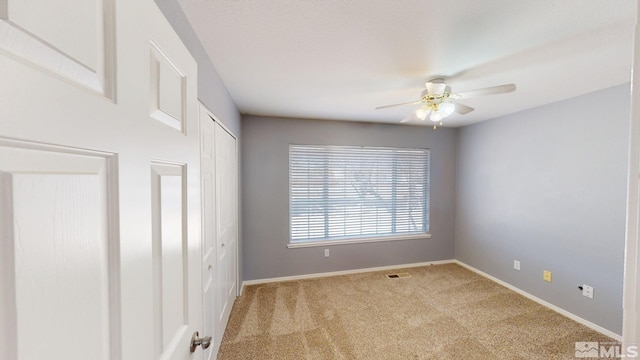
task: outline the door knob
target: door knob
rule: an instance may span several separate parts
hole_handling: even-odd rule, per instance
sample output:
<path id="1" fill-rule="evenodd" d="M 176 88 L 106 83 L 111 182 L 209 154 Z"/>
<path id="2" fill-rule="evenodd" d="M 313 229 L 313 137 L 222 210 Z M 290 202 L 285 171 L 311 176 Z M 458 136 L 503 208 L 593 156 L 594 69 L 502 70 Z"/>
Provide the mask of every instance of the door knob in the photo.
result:
<path id="1" fill-rule="evenodd" d="M 190 351 L 191 353 L 195 352 L 195 351 L 198 346 L 202 346 L 203 349 L 207 349 L 211 344 L 211 336 L 207 336 L 202 338 L 199 337 L 199 334 L 197 330 L 193 335 L 191 339 L 190 346 Z"/>

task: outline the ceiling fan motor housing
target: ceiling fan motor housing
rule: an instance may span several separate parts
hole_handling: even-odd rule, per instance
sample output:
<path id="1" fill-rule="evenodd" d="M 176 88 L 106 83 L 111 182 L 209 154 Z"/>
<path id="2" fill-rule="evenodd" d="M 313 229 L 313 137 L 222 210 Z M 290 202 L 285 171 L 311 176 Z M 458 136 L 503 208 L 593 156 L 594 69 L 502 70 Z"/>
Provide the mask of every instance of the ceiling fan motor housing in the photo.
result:
<path id="1" fill-rule="evenodd" d="M 426 85 L 426 89 L 428 94 L 433 95 L 441 95 L 445 92 L 447 85 L 446 83 L 442 82 L 428 82 L 424 85 Z"/>

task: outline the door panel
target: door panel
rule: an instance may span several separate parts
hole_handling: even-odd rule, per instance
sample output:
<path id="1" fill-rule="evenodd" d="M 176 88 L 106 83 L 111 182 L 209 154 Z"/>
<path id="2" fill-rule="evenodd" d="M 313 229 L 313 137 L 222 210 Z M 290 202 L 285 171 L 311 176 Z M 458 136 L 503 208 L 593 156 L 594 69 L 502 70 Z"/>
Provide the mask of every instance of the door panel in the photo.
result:
<path id="1" fill-rule="evenodd" d="M 0 200 L 6 235 L 3 249 L 9 257 L 8 263 L 14 265 L 13 269 L 3 269 L 14 276 L 0 276 L 0 287 L 15 295 L 16 311 L 11 317 L 18 320 L 15 324 L 16 341 L 9 345 L 11 358 L 28 359 L 49 358 L 50 354 L 67 354 L 66 359 L 85 359 L 87 353 L 96 353 L 95 359 L 110 359 L 117 343 L 112 330 L 118 327 L 117 296 L 117 284 L 110 281 L 110 274 L 117 271 L 117 239 L 109 235 L 110 217 L 108 184 L 113 178 L 113 169 L 109 167 L 110 156 L 65 153 L 53 148 L 29 149 L 33 144 L 4 141 L 0 143 Z M 37 339 L 39 346 L 33 346 L 34 334 L 48 334 Z"/>
<path id="2" fill-rule="evenodd" d="M 156 42 L 151 41 L 151 99 L 151 116 L 157 120 L 182 132 L 185 130 L 183 125 L 185 105 L 185 96 L 184 92 L 186 79 L 184 75 L 172 62 L 169 55 L 164 52 Z"/>
<path id="3" fill-rule="evenodd" d="M 79 0 L 46 2 L 42 0 L 0 0 L 0 198 L 0 232 L 0 286 L 0 359 L 20 360 L 45 358 L 49 360 L 85 359 L 134 360 L 177 359 L 202 359 L 202 349 L 189 353 L 189 341 L 194 331 L 202 331 L 202 300 L 200 187 L 196 63 L 152 0 Z M 153 116 L 159 111 L 166 114 L 173 126 Z"/>
<path id="4" fill-rule="evenodd" d="M 201 132 L 201 178 L 203 222 L 203 256 L 202 260 L 203 288 L 203 331 L 214 338 L 213 343 L 209 349 L 205 350 L 205 360 L 214 360 L 220 345 L 218 332 L 223 332 L 225 328 L 218 328 L 215 322 L 216 286 L 217 281 L 216 276 L 217 272 L 216 251 L 215 208 L 215 149 L 214 140 L 215 124 L 204 107 L 200 105 L 199 112 Z"/>
<path id="5" fill-rule="evenodd" d="M 113 0 L 26 0 L 5 0 L 0 3 L 0 48 L 18 58 L 35 65 L 50 73 L 90 89 L 108 97 L 113 98 L 113 82 L 115 29 Z"/>
<path id="6" fill-rule="evenodd" d="M 184 170 L 182 165 L 153 162 L 151 168 L 152 212 L 153 242 L 153 255 L 154 313 L 156 354 L 161 357 L 165 357 L 173 353 L 190 338 L 191 334 L 187 332 L 188 318 L 187 310 L 188 294 L 186 284 L 188 280 L 188 249 L 187 236 L 184 220 L 187 216 L 185 203 Z"/>

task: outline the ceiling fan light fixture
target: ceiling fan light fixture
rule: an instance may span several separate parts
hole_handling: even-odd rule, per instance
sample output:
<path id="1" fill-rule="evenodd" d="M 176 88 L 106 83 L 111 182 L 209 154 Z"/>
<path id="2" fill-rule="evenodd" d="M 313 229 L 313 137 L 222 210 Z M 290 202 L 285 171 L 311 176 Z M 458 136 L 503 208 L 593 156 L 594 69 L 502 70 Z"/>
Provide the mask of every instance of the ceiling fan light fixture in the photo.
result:
<path id="1" fill-rule="evenodd" d="M 431 117 L 430 115 L 430 120 L 436 122 L 440 121 L 445 117 L 443 113 L 439 110 L 440 111 L 436 111 L 432 112 Z"/>
<path id="2" fill-rule="evenodd" d="M 423 107 L 416 110 L 415 109 L 415 114 L 420 120 L 424 121 L 426 118 L 428 114 L 429 110 Z"/>
<path id="3" fill-rule="evenodd" d="M 447 103 L 442 103 L 439 107 L 439 111 L 443 113 L 443 117 L 445 117 L 451 115 L 455 110 L 455 104 L 450 102 L 445 102 Z"/>

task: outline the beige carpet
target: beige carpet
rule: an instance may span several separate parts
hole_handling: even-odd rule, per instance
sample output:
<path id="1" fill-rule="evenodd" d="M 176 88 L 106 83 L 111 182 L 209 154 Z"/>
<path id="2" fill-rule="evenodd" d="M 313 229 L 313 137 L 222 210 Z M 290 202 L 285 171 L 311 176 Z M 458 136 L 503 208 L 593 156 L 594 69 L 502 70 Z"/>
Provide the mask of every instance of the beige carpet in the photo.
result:
<path id="1" fill-rule="evenodd" d="M 470 359 L 575 359 L 575 342 L 600 341 L 609 342 L 613 340 L 550 310 L 514 292 L 456 264 L 446 264 L 378 272 L 373 272 L 315 279 L 257 285 L 245 288 L 243 296 L 236 300 L 217 359 Z M 389 279 L 385 274 L 408 272 L 412 277 Z"/>

